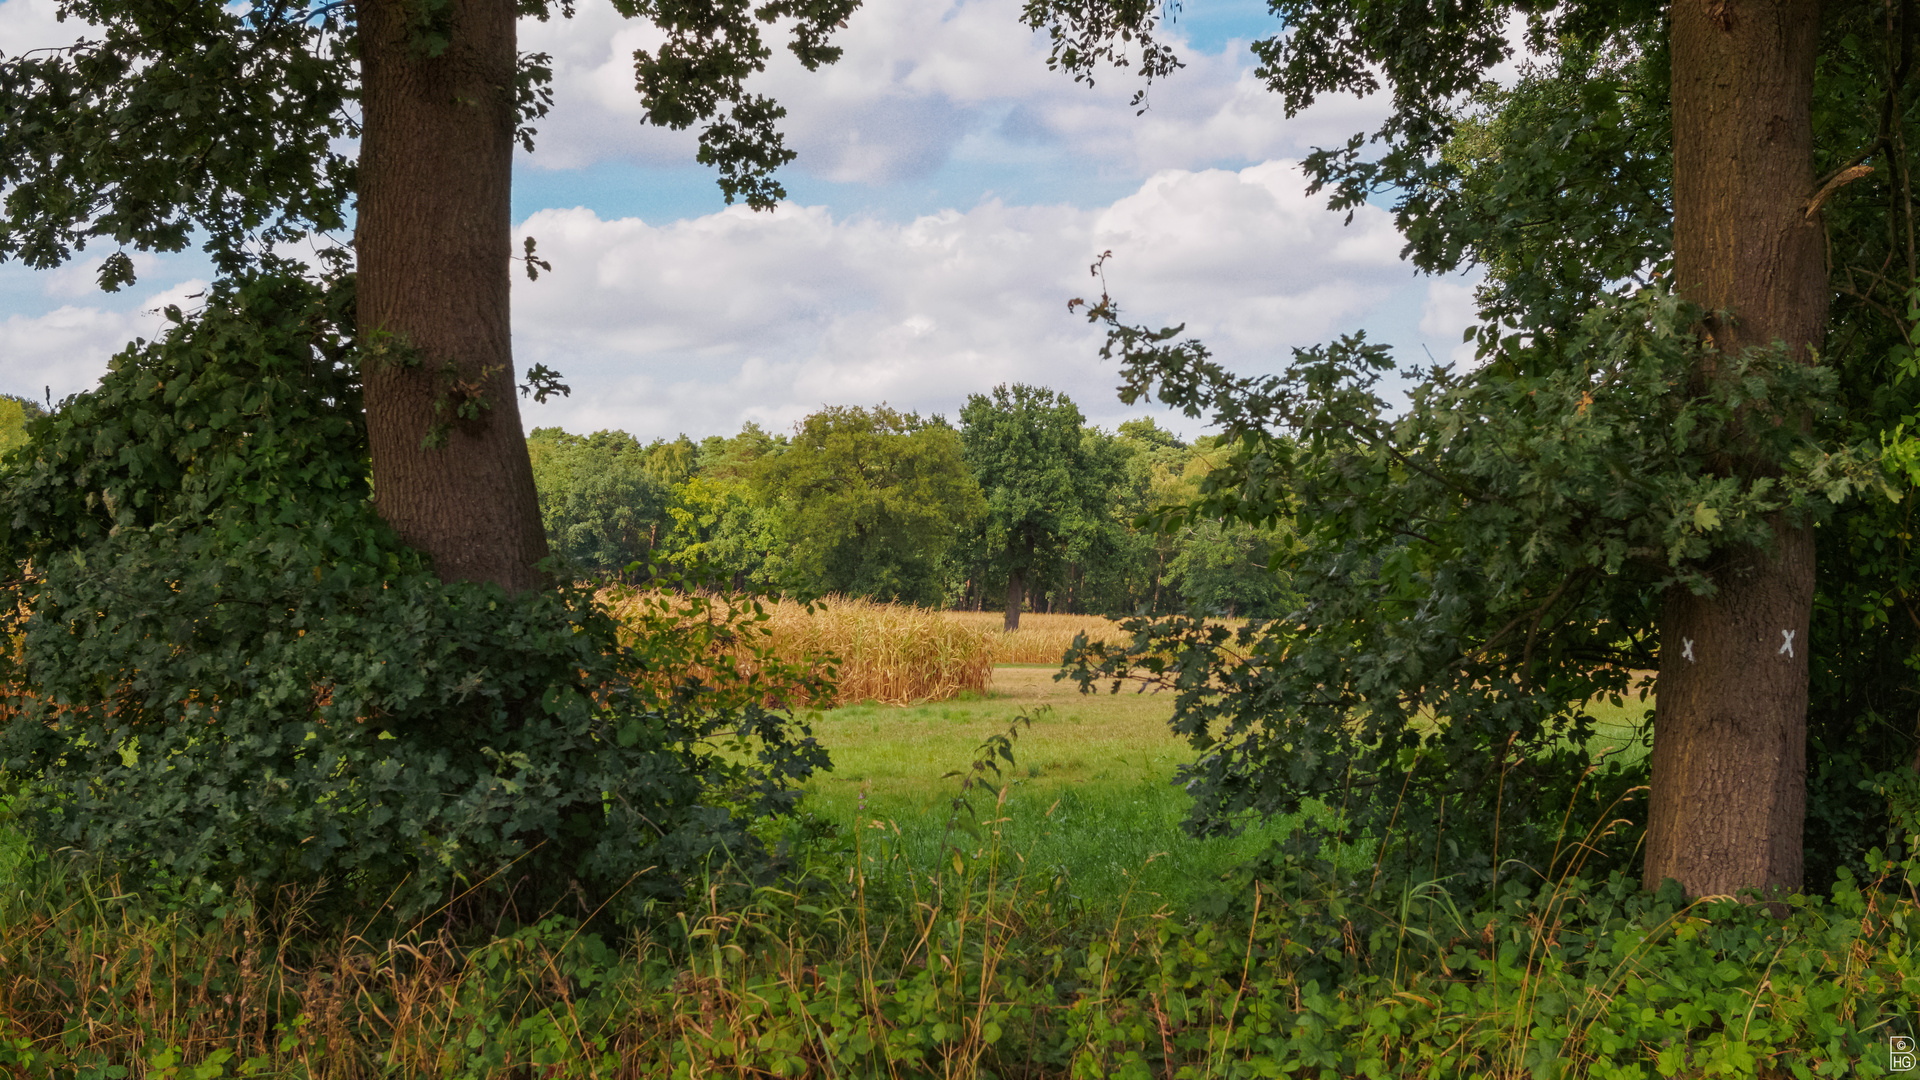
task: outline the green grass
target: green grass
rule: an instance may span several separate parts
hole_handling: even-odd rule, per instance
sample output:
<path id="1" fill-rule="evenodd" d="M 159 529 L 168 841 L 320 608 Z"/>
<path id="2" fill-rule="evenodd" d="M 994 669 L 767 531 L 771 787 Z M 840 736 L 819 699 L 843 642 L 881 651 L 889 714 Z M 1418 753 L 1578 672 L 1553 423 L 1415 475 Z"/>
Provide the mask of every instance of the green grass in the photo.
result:
<path id="1" fill-rule="evenodd" d="M 1649 749 L 1641 737 L 1654 704 L 1651 696 L 1642 701 L 1635 694 L 1623 696 L 1618 708 L 1607 701 L 1596 700 L 1589 703 L 1588 710 L 1595 720 L 1595 736 L 1590 745 L 1595 751 L 1609 747 L 1618 748 L 1620 760 L 1637 761 L 1647 756 Z"/>
<path id="2" fill-rule="evenodd" d="M 865 703 L 817 714 L 814 732 L 833 754 L 834 771 L 810 782 L 803 807 L 851 829 L 865 794 L 865 817 L 895 826 L 912 866 L 934 867 L 959 781 L 942 775 L 968 767 L 982 741 L 1012 724 L 1017 713 L 1051 707 L 1017 737 L 1014 764 L 1002 770 L 1012 789 L 999 815 L 1008 818 L 1006 837 L 1036 871 L 1065 874 L 1072 892 L 1094 907 L 1110 906 L 1129 890 L 1141 901 L 1179 908 L 1215 883 L 1222 873 L 1291 830 L 1297 817 L 1251 826 L 1238 837 L 1195 840 L 1179 829 L 1191 800 L 1171 782 L 1175 769 L 1196 753 L 1166 729 L 1172 710 L 1171 696 L 1133 693 L 1081 695 L 1071 682 L 1054 682 L 1052 665 L 1000 665 L 989 693 L 942 703 L 902 707 Z M 1596 747 L 1617 746 L 1629 761 L 1644 756 L 1646 748 L 1634 740 L 1647 704 L 1629 696 L 1619 707 L 1595 701 Z M 1342 864 L 1366 865 L 1371 844 L 1342 853 Z M 982 818 L 996 817 L 988 795 L 975 801 Z"/>
<path id="3" fill-rule="evenodd" d="M 851 829 L 862 813 L 895 828 L 910 865 L 928 870 L 936 865 L 959 780 L 944 774 L 966 769 L 988 736 L 1006 731 L 1023 710 L 1038 718 L 1016 738 L 1014 765 L 1004 767 L 999 781 L 1011 784 L 1006 804 L 996 812 L 989 793 L 973 800 L 982 820 L 1005 816 L 1005 837 L 1041 880 L 1064 874 L 1070 892 L 1094 908 L 1109 908 L 1130 890 L 1139 903 L 1180 907 L 1216 883 L 1221 874 L 1290 831 L 1297 817 L 1251 826 L 1238 837 L 1195 840 L 1180 829 L 1191 799 L 1170 782 L 1178 765 L 1191 760 L 1195 752 L 1166 729 L 1173 706 L 1169 695 L 1132 693 L 1081 695 L 1071 682 L 1055 682 L 1053 665 L 1000 665 L 991 692 L 942 703 L 902 707 L 866 703 L 815 714 L 814 730 L 833 755 L 834 770 L 810 782 L 802 807 Z M 1628 697 L 1619 708 L 1596 701 L 1597 746 L 1619 746 L 1630 761 L 1646 753 L 1632 738 L 1647 704 Z M 6 826 L 4 805 L 0 805 L 0 882 L 29 854 L 24 838 Z M 1345 852 L 1338 861 L 1358 867 L 1370 859 L 1370 843 Z"/>
<path id="4" fill-rule="evenodd" d="M 1071 683 L 1054 681 L 1052 665 L 998 666 L 988 695 L 930 705 L 895 707 L 864 704 L 823 712 L 815 722 L 815 733 L 833 754 L 834 771 L 810 783 L 804 807 L 851 828 L 865 794 L 865 817 L 895 826 L 911 865 L 934 867 L 960 780 L 942 775 L 969 767 L 978 747 L 993 733 L 1004 732 L 1022 710 L 1039 714 L 1031 728 L 1020 728 L 1012 767 L 1002 763 L 1001 781 L 1011 783 L 1006 802 L 996 816 L 991 793 L 974 800 L 981 818 L 1007 817 L 1005 838 L 1028 863 L 1029 877 L 1065 875 L 1070 892 L 1094 908 L 1110 907 L 1131 889 L 1134 903 L 1179 907 L 1215 882 L 1220 874 L 1292 828 L 1294 818 L 1251 827 L 1238 837 L 1195 840 L 1179 829 L 1191 799 L 1170 782 L 1178 765 L 1192 759 L 1195 752 L 1166 729 L 1173 705 L 1168 695 L 1081 695 Z"/>

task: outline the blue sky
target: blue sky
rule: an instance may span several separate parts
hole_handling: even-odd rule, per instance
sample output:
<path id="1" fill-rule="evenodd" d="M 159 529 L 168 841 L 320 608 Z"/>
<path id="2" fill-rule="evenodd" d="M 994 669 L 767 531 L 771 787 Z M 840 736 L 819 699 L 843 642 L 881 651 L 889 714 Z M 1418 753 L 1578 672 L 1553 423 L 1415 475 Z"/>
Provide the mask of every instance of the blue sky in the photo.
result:
<path id="1" fill-rule="evenodd" d="M 1200 425 L 1118 403 L 1096 331 L 1066 311 L 1066 299 L 1097 290 L 1085 270 L 1099 251 L 1114 251 L 1108 279 L 1124 308 L 1141 322 L 1185 322 L 1236 369 L 1274 371 L 1296 347 L 1360 328 L 1397 346 L 1404 363 L 1453 356 L 1471 313 L 1470 281 L 1419 278 L 1398 257 L 1400 241 L 1384 211 L 1364 207 L 1349 226 L 1307 195 L 1294 163 L 1307 151 L 1377 125 L 1381 102 L 1331 99 L 1292 119 L 1254 78 L 1246 43 L 1276 27 L 1261 2 L 1199 0 L 1181 11 L 1173 29 L 1188 67 L 1153 88 L 1146 116 L 1128 107 L 1132 73 L 1107 72 L 1091 90 L 1045 68 L 1045 41 L 1018 26 L 1018 0 L 868 0 L 842 33 L 843 61 L 815 74 L 779 56 L 756 86 L 788 106 L 787 137 L 801 157 L 781 175 L 790 199 L 771 214 L 726 207 L 709 171 L 693 163 L 694 137 L 644 127 L 632 88 L 631 51 L 655 42 L 654 31 L 588 1 L 573 21 L 523 22 L 521 47 L 554 55 L 556 106 L 514 173 L 516 231 L 536 237 L 554 273 L 514 285 L 515 359 L 560 369 L 574 396 L 524 410 L 527 425 L 625 429 L 646 438 L 731 433 L 750 420 L 780 431 L 820 406 L 879 403 L 947 415 L 997 382 L 1024 381 L 1066 390 L 1097 424 L 1152 414 L 1193 435 Z M 197 256 L 140 259 L 141 284 L 121 297 L 97 293 L 85 262 L 44 274 L 0 266 L 0 391 L 55 397 L 90 386 L 115 348 L 155 327 L 150 311 L 198 291 L 209 271 Z M 0 2 L 0 51 L 71 41 L 76 29 L 54 23 L 52 0 Z"/>

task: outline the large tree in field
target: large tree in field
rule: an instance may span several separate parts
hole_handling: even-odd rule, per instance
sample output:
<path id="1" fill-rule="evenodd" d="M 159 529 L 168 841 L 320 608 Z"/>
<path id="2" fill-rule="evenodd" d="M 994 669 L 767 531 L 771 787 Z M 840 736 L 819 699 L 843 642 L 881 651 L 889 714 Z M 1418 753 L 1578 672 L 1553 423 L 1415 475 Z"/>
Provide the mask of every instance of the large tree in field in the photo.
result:
<path id="1" fill-rule="evenodd" d="M 1830 675 L 1858 661 L 1875 622 L 1842 612 L 1903 589 L 1903 573 L 1833 565 L 1816 578 L 1816 548 L 1844 546 L 1886 524 L 1848 492 L 1878 482 L 1872 452 L 1901 410 L 1890 373 L 1912 356 L 1912 194 L 1906 147 L 1916 15 L 1909 5 L 1796 1 L 1425 5 L 1274 0 L 1286 31 L 1254 46 L 1264 79 L 1297 111 L 1326 93 L 1392 91 L 1392 112 L 1381 131 L 1309 157 L 1311 181 L 1344 210 L 1389 191 L 1413 261 L 1431 272 L 1483 265 L 1480 371 L 1424 373 L 1400 416 L 1370 389 L 1388 369 L 1381 351 L 1353 340 L 1303 354 L 1284 379 L 1236 380 L 1176 332 L 1125 327 L 1102 302 L 1134 394 L 1149 392 L 1217 418 L 1243 451 L 1214 477 L 1197 510 L 1258 520 L 1297 515 L 1322 599 L 1269 645 L 1296 673 L 1267 675 L 1266 718 L 1196 701 L 1180 722 L 1209 744 L 1223 721 L 1233 739 L 1201 761 L 1202 816 L 1284 804 L 1348 766 L 1402 773 L 1440 808 L 1486 782 L 1492 810 L 1510 807 L 1509 773 L 1576 775 L 1594 731 L 1586 700 L 1627 690 L 1626 668 L 1659 668 L 1642 873 L 1650 886 L 1672 877 L 1694 895 L 1801 888 L 1808 787 L 1810 661 Z M 1054 29 L 1057 62 L 1084 75 L 1122 29 L 1151 41 L 1152 13 L 1116 5 L 1034 1 L 1028 21 Z M 1485 72 L 1512 53 L 1508 17 L 1520 13 L 1542 62 L 1512 91 L 1481 85 Z M 1422 708 L 1448 719 L 1442 730 L 1414 731 Z M 1174 65 L 1149 44 L 1150 75 Z M 1840 349 L 1826 348 L 1830 325 L 1847 329 Z M 1818 641 L 1819 618 L 1847 639 Z M 1360 723 L 1342 734 L 1315 715 Z"/>
<path id="2" fill-rule="evenodd" d="M 984 563 L 1007 581 L 1004 629 L 1016 631 L 1030 590 L 1043 584 L 1060 566 L 1070 535 L 1091 526 L 1100 517 L 1105 493 L 1082 439 L 1083 416 L 1065 394 L 1023 384 L 996 386 L 990 395 L 971 395 L 961 413 L 964 454 L 986 504 L 977 545 Z"/>
<path id="3" fill-rule="evenodd" d="M 948 552 L 981 511 L 980 492 L 962 457 L 960 435 L 941 418 L 900 412 L 883 404 L 872 408 L 831 407 L 805 417 L 787 446 L 758 460 L 752 482 L 760 501 L 775 508 L 788 550 L 789 575 L 811 591 L 840 593 L 883 601 L 935 605 L 941 601 L 941 578 Z"/>
<path id="4" fill-rule="evenodd" d="M 84 29 L 73 45 L 0 59 L 0 258 L 52 268 L 87 247 L 108 249 L 100 283 L 111 290 L 132 282 L 131 250 L 176 251 L 201 241 L 225 275 L 277 257 L 295 239 L 340 231 L 350 219 L 362 380 L 377 507 L 402 538 L 428 554 L 443 579 L 492 581 L 514 591 L 541 585 L 536 565 L 547 553 L 516 400 L 509 322 L 511 168 L 515 144 L 533 147 L 530 122 L 547 111 L 548 59 L 517 51 L 516 20 L 553 11 L 543 0 L 345 0 L 313 6 L 288 0 L 234 6 L 215 0 L 71 0 L 59 11 Z M 791 157 L 774 125 L 784 110 L 742 86 L 771 56 L 760 29 L 777 23 L 791 30 L 790 50 L 810 69 L 838 58 L 826 38 L 857 7 L 857 0 L 778 0 L 759 6 L 614 0 L 623 15 L 653 21 L 666 42 L 635 54 L 636 83 L 651 122 L 681 129 L 702 123 L 700 161 L 718 166 L 724 192 L 764 208 L 783 194 L 770 174 Z M 357 157 L 340 149 L 357 137 Z"/>

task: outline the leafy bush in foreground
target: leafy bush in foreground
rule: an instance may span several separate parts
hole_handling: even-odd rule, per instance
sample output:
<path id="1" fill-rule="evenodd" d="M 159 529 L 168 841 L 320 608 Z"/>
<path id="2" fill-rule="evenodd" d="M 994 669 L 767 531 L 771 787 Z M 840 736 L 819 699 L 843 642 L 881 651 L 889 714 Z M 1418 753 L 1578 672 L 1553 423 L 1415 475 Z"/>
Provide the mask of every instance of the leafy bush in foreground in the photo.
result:
<path id="1" fill-rule="evenodd" d="M 1676 888 L 1648 894 L 1620 874 L 1599 882 L 1514 875 L 1487 904 L 1457 906 L 1443 883 L 1383 893 L 1311 860 L 1282 854 L 1250 889 L 1245 917 L 1190 919 L 1134 905 L 1099 926 L 1080 920 L 998 840 L 999 810 L 977 800 L 975 821 L 962 809 L 935 866 L 906 866 L 878 822 L 858 821 L 853 861 L 826 861 L 806 894 L 765 886 L 738 903 L 695 906 L 673 930 L 619 947 L 567 915 L 551 915 L 471 948 L 425 935 L 383 944 L 342 936 L 286 947 L 270 928 L 298 921 L 298 897 L 236 902 L 206 921 L 141 916 L 71 880 L 47 894 L 0 896 L 0 1068 L 18 1076 L 535 1077 L 829 1076 L 850 1077 L 1428 1077 L 1877 1076 L 1889 1072 L 1885 1035 L 1912 1033 L 1920 970 L 1912 938 L 1920 907 L 1883 890 L 1920 877 L 1920 864 L 1873 855 L 1880 878 L 1864 889 L 1844 871 L 1831 898 L 1797 897 L 1781 913 L 1719 897 L 1688 903 Z"/>
<path id="2" fill-rule="evenodd" d="M 569 895 L 582 915 L 675 894 L 684 875 L 722 848 L 750 861 L 754 843 L 742 820 L 787 807 L 792 783 L 825 763 L 824 753 L 779 705 L 815 691 L 803 665 L 762 665 L 723 709 L 691 674 L 704 651 L 765 619 L 751 607 L 704 602 L 646 621 L 632 649 L 586 591 L 564 588 L 512 596 L 492 585 L 442 581 L 380 522 L 371 504 L 355 365 L 365 361 L 341 328 L 350 325 L 350 279 L 327 291 L 296 279 L 263 277 L 214 296 L 195 318 L 170 309 L 166 336 L 122 351 L 99 387 L 33 424 L 31 444 L 7 459 L 0 507 L 8 555 L 27 569 L 7 586 L 18 648 L 9 660 L 0 763 L 22 824 L 41 846 L 88 851 L 146 888 L 159 883 L 188 900 L 214 899 L 236 880 L 259 889 L 332 881 L 331 896 L 414 918 L 477 886 L 540 910 Z"/>

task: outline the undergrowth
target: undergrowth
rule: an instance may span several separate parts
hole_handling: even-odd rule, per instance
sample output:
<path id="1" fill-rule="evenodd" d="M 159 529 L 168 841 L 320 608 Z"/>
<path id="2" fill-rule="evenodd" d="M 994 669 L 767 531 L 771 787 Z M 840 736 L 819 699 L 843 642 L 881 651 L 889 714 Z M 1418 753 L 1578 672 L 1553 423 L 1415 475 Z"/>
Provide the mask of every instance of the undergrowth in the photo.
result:
<path id="1" fill-rule="evenodd" d="M 1887 1036 L 1912 1034 L 1920 965 L 1912 953 L 1914 837 L 1872 859 L 1873 881 L 1844 876 L 1829 897 L 1795 897 L 1780 907 L 1643 890 L 1628 878 L 1582 879 L 1578 854 L 1541 870 L 1508 863 L 1497 891 L 1472 903 L 1445 880 L 1392 884 L 1283 845 L 1232 883 L 1206 918 L 1145 904 L 1133 893 L 1094 916 L 1007 842 L 1007 782 L 1023 717 L 951 779 L 957 788 L 937 858 L 911 860 L 897 826 L 862 814 L 851 831 L 803 820 L 782 837 L 803 868 L 787 883 L 740 892 L 720 883 L 623 941 L 567 912 L 466 937 L 427 921 L 389 929 L 375 912 L 347 927 L 313 926 L 311 893 L 237 894 L 210 914 L 158 910 L 126 882 L 89 876 L 57 855 L 33 854 L 14 870 L 0 899 L 0 1070 L 20 1078 L 408 1077 L 1139 1077 L 1418 1076 L 1427 1077 L 1874 1076 L 1888 1071 Z"/>

